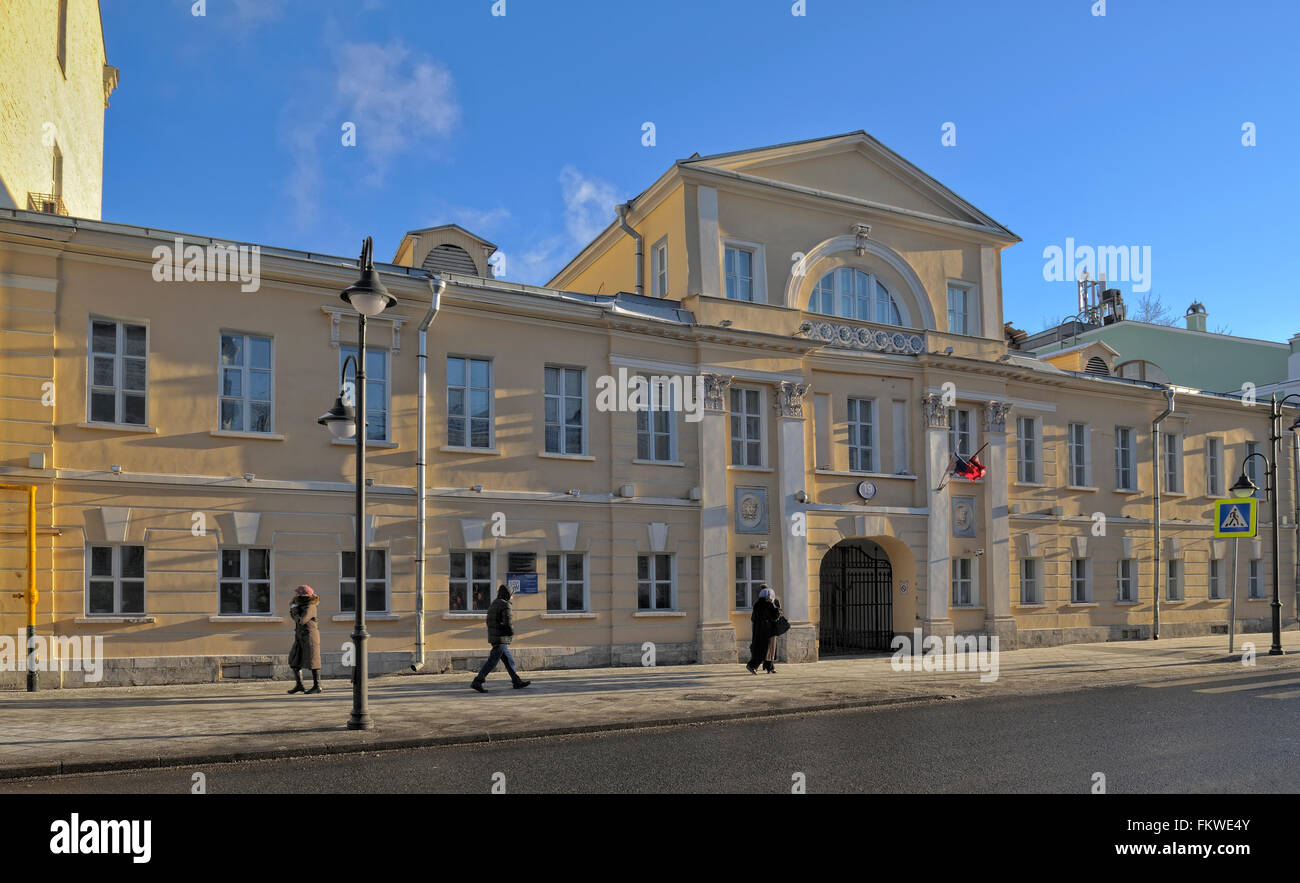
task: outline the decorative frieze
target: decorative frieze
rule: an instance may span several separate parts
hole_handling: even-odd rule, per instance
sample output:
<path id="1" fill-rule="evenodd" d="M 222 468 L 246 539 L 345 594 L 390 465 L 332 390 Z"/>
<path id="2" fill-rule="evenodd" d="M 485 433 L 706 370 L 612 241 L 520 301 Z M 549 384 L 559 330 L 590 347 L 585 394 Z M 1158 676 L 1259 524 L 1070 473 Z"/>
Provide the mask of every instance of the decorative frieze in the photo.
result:
<path id="1" fill-rule="evenodd" d="M 922 335 L 894 329 L 879 328 L 863 325 L 832 321 L 817 320 L 812 322 L 808 337 L 833 346 L 866 351 L 914 355 L 918 355 L 925 349 Z"/>

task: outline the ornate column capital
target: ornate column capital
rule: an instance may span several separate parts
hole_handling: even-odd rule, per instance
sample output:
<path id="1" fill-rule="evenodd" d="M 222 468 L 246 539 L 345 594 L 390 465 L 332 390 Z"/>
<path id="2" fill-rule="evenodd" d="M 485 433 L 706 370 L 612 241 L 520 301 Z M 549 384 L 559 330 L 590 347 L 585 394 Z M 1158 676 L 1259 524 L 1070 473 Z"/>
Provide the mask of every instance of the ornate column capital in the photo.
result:
<path id="1" fill-rule="evenodd" d="M 945 430 L 949 429 L 948 407 L 944 402 L 944 397 L 939 394 L 927 394 L 922 397 L 926 426 L 931 429 L 941 429 Z"/>
<path id="2" fill-rule="evenodd" d="M 998 432 L 1006 433 L 1006 418 L 1012 406 L 1009 402 L 989 401 L 983 406 L 984 430 L 989 433 Z"/>
<path id="3" fill-rule="evenodd" d="M 777 386 L 777 393 L 775 407 L 781 417 L 802 419 L 804 415 L 803 410 L 803 402 L 811 388 L 811 384 L 807 383 L 801 384 L 782 380 Z"/>
<path id="4" fill-rule="evenodd" d="M 734 378 L 729 376 L 705 372 L 702 376 L 704 383 L 704 407 L 706 411 L 723 412 L 727 407 L 726 397 L 727 391 Z"/>

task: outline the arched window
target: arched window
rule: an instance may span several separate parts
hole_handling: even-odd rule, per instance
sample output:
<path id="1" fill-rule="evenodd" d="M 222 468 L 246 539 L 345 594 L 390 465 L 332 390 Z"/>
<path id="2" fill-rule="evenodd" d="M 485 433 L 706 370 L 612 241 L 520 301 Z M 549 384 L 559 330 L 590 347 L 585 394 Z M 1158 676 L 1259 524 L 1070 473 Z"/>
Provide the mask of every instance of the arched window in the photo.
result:
<path id="1" fill-rule="evenodd" d="M 810 311 L 847 318 L 893 325 L 903 325 L 903 320 L 899 308 L 891 293 L 873 274 L 851 268 L 839 268 L 823 276 L 817 284 L 811 298 Z"/>

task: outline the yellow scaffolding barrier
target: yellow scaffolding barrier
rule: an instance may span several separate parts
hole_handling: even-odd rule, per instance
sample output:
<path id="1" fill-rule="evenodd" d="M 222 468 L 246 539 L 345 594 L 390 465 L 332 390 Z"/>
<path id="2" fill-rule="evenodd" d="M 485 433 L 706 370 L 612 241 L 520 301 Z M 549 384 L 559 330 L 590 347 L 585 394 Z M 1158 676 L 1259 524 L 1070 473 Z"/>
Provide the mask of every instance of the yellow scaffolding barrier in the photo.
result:
<path id="1" fill-rule="evenodd" d="M 18 485 L 0 484 L 0 490 L 13 490 L 26 492 L 27 498 L 27 524 L 26 529 L 27 551 L 27 585 L 25 594 L 17 594 L 13 597 L 25 597 L 27 609 L 27 692 L 37 691 L 37 673 L 33 658 L 36 629 L 36 609 L 39 596 L 36 583 L 36 497 L 37 487 L 33 485 Z"/>

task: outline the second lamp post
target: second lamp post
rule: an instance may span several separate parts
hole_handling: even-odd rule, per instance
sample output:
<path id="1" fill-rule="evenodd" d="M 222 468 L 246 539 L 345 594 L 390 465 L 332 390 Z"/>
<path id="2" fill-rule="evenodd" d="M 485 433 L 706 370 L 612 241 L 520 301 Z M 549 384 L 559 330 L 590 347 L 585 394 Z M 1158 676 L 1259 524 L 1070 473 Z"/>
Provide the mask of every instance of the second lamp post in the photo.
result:
<path id="1" fill-rule="evenodd" d="M 347 727 L 351 729 L 370 729 L 373 725 L 368 709 L 368 665 L 366 620 L 366 532 L 365 528 L 366 462 L 366 321 L 396 304 L 396 299 L 387 292 L 374 268 L 372 256 L 372 238 L 366 237 L 360 259 L 361 275 L 358 281 L 343 291 L 340 297 L 358 312 L 358 344 L 356 358 L 350 355 L 344 360 L 340 381 L 341 392 L 332 408 L 317 420 L 337 438 L 356 438 L 355 541 L 355 621 L 352 635 L 355 657 L 353 673 L 353 708 Z M 345 402 L 347 360 L 353 360 L 355 368 L 354 407 Z"/>

